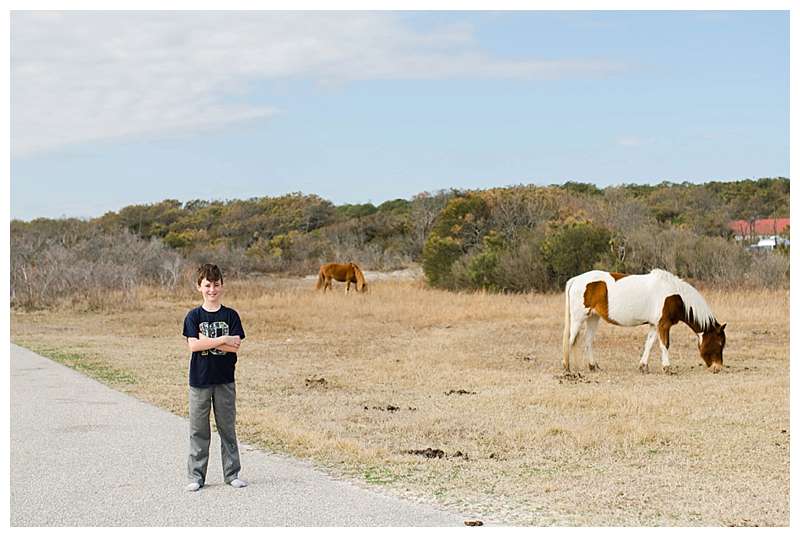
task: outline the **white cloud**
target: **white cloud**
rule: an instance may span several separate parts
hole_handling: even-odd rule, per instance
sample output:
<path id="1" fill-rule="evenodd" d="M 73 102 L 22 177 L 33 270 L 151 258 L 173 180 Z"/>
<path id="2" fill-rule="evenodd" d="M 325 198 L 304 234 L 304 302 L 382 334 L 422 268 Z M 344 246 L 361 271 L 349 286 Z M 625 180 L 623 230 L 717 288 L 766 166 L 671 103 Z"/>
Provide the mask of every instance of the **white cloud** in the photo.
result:
<path id="1" fill-rule="evenodd" d="M 238 121 L 269 118 L 276 110 L 246 102 L 247 85 L 254 80 L 311 79 L 321 83 L 341 83 L 356 80 L 393 79 L 495 78 L 557 78 L 566 76 L 603 75 L 621 67 L 605 61 L 557 60 L 509 60 L 491 57 L 481 50 L 469 25 L 453 24 L 422 33 L 406 25 L 393 13 L 192 12 L 116 12 L 13 12 L 11 16 L 11 155 L 22 156 L 80 142 L 216 127 Z"/>

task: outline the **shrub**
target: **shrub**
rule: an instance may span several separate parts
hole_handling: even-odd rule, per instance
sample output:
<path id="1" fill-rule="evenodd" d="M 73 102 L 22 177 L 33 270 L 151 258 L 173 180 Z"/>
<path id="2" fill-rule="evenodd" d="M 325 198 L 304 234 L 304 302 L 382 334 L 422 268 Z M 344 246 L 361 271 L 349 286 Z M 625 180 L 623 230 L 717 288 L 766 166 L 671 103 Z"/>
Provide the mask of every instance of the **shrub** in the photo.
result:
<path id="1" fill-rule="evenodd" d="M 452 270 L 453 264 L 462 256 L 469 253 L 472 249 L 481 244 L 484 235 L 487 231 L 487 220 L 489 216 L 489 206 L 479 194 L 468 193 L 451 199 L 436 219 L 431 232 L 423 248 L 422 257 L 422 264 L 425 275 L 431 285 L 451 289 L 457 287 Z"/>
<path id="2" fill-rule="evenodd" d="M 112 308 L 125 303 L 130 304 L 136 301 L 135 291 L 138 286 L 147 284 L 174 288 L 183 273 L 185 263 L 181 256 L 165 247 L 159 239 L 144 240 L 125 230 L 107 234 L 97 229 L 66 247 L 58 236 L 45 237 L 23 232 L 12 234 L 11 249 L 11 306 L 35 310 L 65 302 L 80 303 L 92 309 Z"/>
<path id="3" fill-rule="evenodd" d="M 422 255 L 422 265 L 423 271 L 429 283 L 433 286 L 451 289 L 455 288 L 455 283 L 452 271 L 453 264 L 460 258 L 463 252 L 461 244 L 454 238 L 450 237 L 440 237 L 437 232 L 432 232 L 425 244 Z"/>
<path id="4" fill-rule="evenodd" d="M 506 246 L 502 237 L 491 231 L 483 239 L 483 244 L 481 248 L 475 250 L 473 254 L 467 257 L 465 261 L 463 274 L 470 287 L 476 289 L 484 289 L 502 292 L 503 288 L 499 281 L 499 276 L 498 272 L 500 256 Z"/>
<path id="5" fill-rule="evenodd" d="M 541 253 L 542 244 L 544 240 L 544 234 L 540 227 L 525 232 L 519 236 L 516 242 L 508 246 L 499 253 L 495 270 L 497 287 L 505 291 L 518 292 L 528 292 L 533 290 L 542 292 L 547 291 L 558 290 Z"/>
<path id="6" fill-rule="evenodd" d="M 574 222 L 554 227 L 546 236 L 541 245 L 540 252 L 552 282 L 559 289 L 563 287 L 568 279 L 576 275 L 595 268 L 596 263 L 608 255 L 611 233 L 606 229 L 595 225 L 590 222 Z"/>
<path id="7" fill-rule="evenodd" d="M 757 252 L 752 254 L 752 260 L 745 275 L 744 281 L 748 284 L 756 287 L 777 288 L 788 288 L 790 274 L 789 257 L 783 252 Z"/>

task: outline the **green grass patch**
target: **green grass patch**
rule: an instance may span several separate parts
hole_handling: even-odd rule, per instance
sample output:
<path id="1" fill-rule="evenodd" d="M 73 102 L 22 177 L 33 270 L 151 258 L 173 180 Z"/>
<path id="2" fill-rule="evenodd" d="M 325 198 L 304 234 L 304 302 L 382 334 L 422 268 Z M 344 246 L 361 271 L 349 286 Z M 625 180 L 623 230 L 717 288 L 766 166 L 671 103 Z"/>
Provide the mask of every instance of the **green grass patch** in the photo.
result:
<path id="1" fill-rule="evenodd" d="M 26 342 L 15 342 L 38 354 L 42 355 L 104 383 L 112 385 L 129 385 L 138 383 L 136 377 L 131 373 L 104 363 L 93 357 L 77 353 L 73 351 L 66 351 L 52 347 L 39 345 Z"/>
<path id="2" fill-rule="evenodd" d="M 369 467 L 363 470 L 363 478 L 367 483 L 374 484 L 386 484 L 394 482 L 397 480 L 397 476 L 392 472 L 386 468 L 374 467 Z"/>
<path id="3" fill-rule="evenodd" d="M 519 469 L 519 476 L 523 478 L 532 477 L 550 477 L 555 476 L 562 472 L 563 469 L 553 466 L 545 466 L 533 464 L 522 464 Z"/>

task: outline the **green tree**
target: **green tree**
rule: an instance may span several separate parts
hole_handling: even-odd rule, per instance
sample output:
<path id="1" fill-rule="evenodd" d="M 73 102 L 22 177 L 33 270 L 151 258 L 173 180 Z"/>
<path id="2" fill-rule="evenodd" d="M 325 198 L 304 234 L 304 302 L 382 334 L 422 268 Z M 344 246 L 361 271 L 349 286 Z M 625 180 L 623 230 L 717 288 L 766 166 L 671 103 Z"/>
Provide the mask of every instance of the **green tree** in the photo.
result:
<path id="1" fill-rule="evenodd" d="M 504 239 L 494 231 L 491 231 L 484 236 L 482 246 L 478 252 L 469 257 L 466 268 L 467 277 L 472 287 L 475 288 L 497 291 L 503 290 L 503 287 L 500 283 L 498 270 L 501 256 L 506 246 Z"/>
<path id="2" fill-rule="evenodd" d="M 607 229 L 597 226 L 590 222 L 574 222 L 555 227 L 545 238 L 541 246 L 541 253 L 553 281 L 558 288 L 562 288 L 569 278 L 595 268 L 595 264 L 608 254 L 611 235 Z"/>
<path id="3" fill-rule="evenodd" d="M 583 195 L 596 196 L 602 195 L 603 191 L 593 184 L 591 183 L 585 183 L 572 181 L 568 181 L 558 187 L 570 193 Z"/>
<path id="4" fill-rule="evenodd" d="M 451 288 L 453 283 L 451 270 L 453 264 L 460 256 L 462 252 L 459 244 L 453 237 L 440 237 L 437 233 L 432 233 L 424 246 L 422 256 L 423 260 L 422 267 L 428 281 L 432 286 L 437 287 Z"/>
<path id="5" fill-rule="evenodd" d="M 335 211 L 337 216 L 343 220 L 347 220 L 355 218 L 361 218 L 373 214 L 379 210 L 371 203 L 367 203 L 365 204 L 345 204 L 336 207 Z"/>
<path id="6" fill-rule="evenodd" d="M 489 209 L 485 200 L 478 193 L 468 193 L 464 195 L 452 198 L 439 215 L 425 244 L 422 254 L 423 270 L 430 284 L 438 287 L 453 288 L 455 284 L 453 277 L 452 268 L 454 262 L 480 244 L 487 229 L 486 222 L 489 216 Z"/>

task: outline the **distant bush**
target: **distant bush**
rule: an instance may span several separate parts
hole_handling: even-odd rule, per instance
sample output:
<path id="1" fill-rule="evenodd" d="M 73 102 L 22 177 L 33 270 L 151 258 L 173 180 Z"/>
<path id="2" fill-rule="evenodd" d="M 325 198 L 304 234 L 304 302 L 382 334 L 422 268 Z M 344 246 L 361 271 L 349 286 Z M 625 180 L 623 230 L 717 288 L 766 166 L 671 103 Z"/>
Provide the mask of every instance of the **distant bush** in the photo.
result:
<path id="1" fill-rule="evenodd" d="M 594 269 L 599 261 L 607 259 L 609 248 L 610 232 L 606 229 L 590 222 L 579 221 L 562 224 L 556 227 L 547 234 L 539 249 L 550 276 L 550 280 L 558 289 L 563 288 L 569 278 L 581 273 Z"/>
<path id="2" fill-rule="evenodd" d="M 454 274 L 452 269 L 455 262 L 481 244 L 484 236 L 488 231 L 489 206 L 484 198 L 474 193 L 468 193 L 451 199 L 438 216 L 422 251 L 422 266 L 428 281 L 435 286 L 450 289 L 461 287 L 464 280 L 463 269 Z M 465 280 L 470 281 L 468 275 Z"/>
<path id="3" fill-rule="evenodd" d="M 508 244 L 498 253 L 497 265 L 494 269 L 495 280 L 494 287 L 507 292 L 552 291 L 555 287 L 555 283 L 552 279 L 552 272 L 547 265 L 541 253 L 542 246 L 545 236 L 543 225 L 535 229 L 525 231 L 516 238 L 515 242 Z"/>
<path id="4" fill-rule="evenodd" d="M 745 284 L 758 287 L 773 288 L 788 288 L 790 275 L 789 257 L 787 252 L 773 251 L 773 252 L 754 253 L 744 278 Z"/>
<path id="5" fill-rule="evenodd" d="M 452 270 L 454 282 L 457 287 L 498 291 L 504 291 L 500 278 L 500 259 L 506 247 L 505 239 L 493 231 L 491 231 L 483 237 L 483 244 L 478 248 L 473 249 L 469 254 L 456 261 Z"/>
<path id="6" fill-rule="evenodd" d="M 526 185 L 470 191 L 451 190 L 418 194 L 410 200 L 393 199 L 376 206 L 371 203 L 336 206 L 318 196 L 295 193 L 281 196 L 224 201 L 192 200 L 184 203 L 170 199 L 147 205 L 133 205 L 92 220 L 38 218 L 30 222 L 11 221 L 11 302 L 14 307 L 46 307 L 64 297 L 73 297 L 94 308 L 110 302 L 134 302 L 136 286 L 146 283 L 172 287 L 186 268 L 204 261 L 218 263 L 226 274 L 238 278 L 258 273 L 313 274 L 324 261 L 357 262 L 364 270 L 395 270 L 419 262 L 430 285 L 445 289 L 483 289 L 500 292 L 559 291 L 570 276 L 595 268 L 637 274 L 661 267 L 680 276 L 720 286 L 752 285 L 773 287 L 788 286 L 789 262 L 787 252 L 752 253 L 734 241 L 727 225 L 729 220 L 788 215 L 790 182 L 785 177 L 742 181 L 618 186 L 601 189 L 591 184 L 571 182 L 549 187 Z"/>
<path id="7" fill-rule="evenodd" d="M 379 210 L 371 203 L 364 204 L 346 204 L 337 206 L 335 210 L 336 214 L 344 220 L 348 220 L 354 218 L 360 218 L 377 212 Z"/>
<path id="8" fill-rule="evenodd" d="M 23 231 L 12 235 L 11 248 L 11 306 L 29 309 L 45 308 L 67 302 L 78 303 L 91 309 L 117 308 L 120 302 L 127 303 L 136 302 L 135 290 L 138 285 L 154 285 L 172 288 L 179 282 L 184 272 L 185 264 L 180 255 L 166 247 L 158 239 L 144 240 L 126 231 L 105 234 L 97 230 L 86 236 L 65 242 L 56 236 L 41 236 L 35 230 L 27 233 Z"/>
<path id="9" fill-rule="evenodd" d="M 448 289 L 464 288 L 504 291 L 554 290 L 563 285 L 571 276 L 592 268 L 599 261 L 608 257 L 611 234 L 605 227 L 574 217 L 586 212 L 582 201 L 572 200 L 566 192 L 547 187 L 514 187 L 462 194 L 450 200 L 437 219 L 422 252 L 423 271 L 431 285 Z M 580 189 L 583 195 L 597 196 L 591 189 Z"/>
<path id="10" fill-rule="evenodd" d="M 438 233 L 434 232 L 429 237 L 425 244 L 422 255 L 422 265 L 424 273 L 429 283 L 435 287 L 439 287 L 447 289 L 457 289 L 456 280 L 453 271 L 453 264 L 460 258 L 463 253 L 462 247 L 454 237 L 440 237 Z"/>

